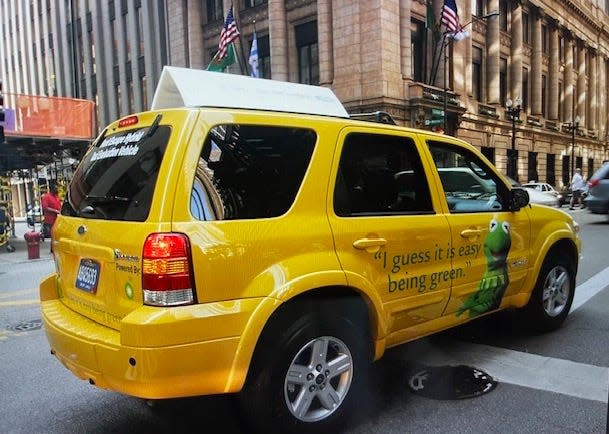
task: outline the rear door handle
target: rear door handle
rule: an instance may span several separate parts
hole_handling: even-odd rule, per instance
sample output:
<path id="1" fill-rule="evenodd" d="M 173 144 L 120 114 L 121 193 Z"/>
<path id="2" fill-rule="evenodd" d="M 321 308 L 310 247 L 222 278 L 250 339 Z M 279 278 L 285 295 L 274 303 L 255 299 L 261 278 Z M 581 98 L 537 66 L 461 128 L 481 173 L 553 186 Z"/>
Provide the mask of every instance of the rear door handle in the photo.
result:
<path id="1" fill-rule="evenodd" d="M 362 238 L 357 240 L 353 242 L 353 247 L 360 250 L 365 250 L 369 252 L 374 252 L 378 251 L 380 247 L 385 245 L 387 243 L 386 239 L 380 237 L 375 238 Z"/>
<path id="2" fill-rule="evenodd" d="M 464 238 L 475 238 L 481 235 L 482 235 L 482 230 L 476 229 L 466 229 L 462 231 L 461 231 L 460 235 Z"/>

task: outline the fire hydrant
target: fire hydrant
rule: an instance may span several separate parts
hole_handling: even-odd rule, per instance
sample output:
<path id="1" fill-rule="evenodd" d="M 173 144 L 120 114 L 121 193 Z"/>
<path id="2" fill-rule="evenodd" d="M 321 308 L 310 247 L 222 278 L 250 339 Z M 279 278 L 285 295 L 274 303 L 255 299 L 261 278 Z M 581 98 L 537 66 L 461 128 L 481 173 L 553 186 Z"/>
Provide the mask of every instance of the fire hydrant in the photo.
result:
<path id="1" fill-rule="evenodd" d="M 40 256 L 40 243 L 41 235 L 39 232 L 32 231 L 25 233 L 24 237 L 27 244 L 28 259 L 38 259 Z"/>

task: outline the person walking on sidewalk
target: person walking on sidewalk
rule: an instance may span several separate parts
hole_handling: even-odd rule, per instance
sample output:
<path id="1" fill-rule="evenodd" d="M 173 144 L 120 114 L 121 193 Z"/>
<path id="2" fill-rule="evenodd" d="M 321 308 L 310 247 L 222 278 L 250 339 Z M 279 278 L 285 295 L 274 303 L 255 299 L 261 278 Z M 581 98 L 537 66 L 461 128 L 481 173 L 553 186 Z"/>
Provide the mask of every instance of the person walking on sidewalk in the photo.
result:
<path id="1" fill-rule="evenodd" d="M 583 209 L 585 206 L 583 200 L 583 193 L 585 189 L 586 184 L 581 174 L 581 168 L 576 168 L 573 177 L 571 181 L 571 190 L 572 194 L 570 204 L 570 210 L 574 210 L 574 205 L 576 201 Z"/>
<path id="2" fill-rule="evenodd" d="M 51 230 L 60 212 L 61 206 L 61 202 L 58 196 L 58 192 L 56 182 L 51 179 L 48 184 L 49 188 L 48 192 L 42 195 L 41 200 L 41 204 L 43 215 L 43 236 L 46 238 L 51 238 Z M 52 238 L 51 240 L 50 247 L 52 253 L 53 249 Z"/>

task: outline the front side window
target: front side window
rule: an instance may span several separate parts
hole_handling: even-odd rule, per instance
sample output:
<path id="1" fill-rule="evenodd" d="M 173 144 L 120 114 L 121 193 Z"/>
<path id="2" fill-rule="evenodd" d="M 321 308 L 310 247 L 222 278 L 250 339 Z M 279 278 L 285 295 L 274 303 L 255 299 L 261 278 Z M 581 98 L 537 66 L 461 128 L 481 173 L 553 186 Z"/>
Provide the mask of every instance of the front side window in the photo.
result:
<path id="1" fill-rule="evenodd" d="M 428 184 L 415 143 L 411 139 L 406 137 L 358 133 L 351 133 L 346 138 L 341 155 L 334 194 L 334 209 L 337 216 L 350 217 L 374 215 L 427 214 L 433 212 Z"/>
<path id="2" fill-rule="evenodd" d="M 269 218 L 283 215 L 292 206 L 309 165 L 317 137 L 314 131 L 302 128 L 279 127 L 252 125 L 229 124 L 213 127 L 205 140 L 199 160 L 192 192 L 190 208 L 193 216 L 200 220 L 225 220 Z"/>
<path id="3" fill-rule="evenodd" d="M 502 199 L 506 197 L 507 188 L 495 173 L 475 154 L 463 148 L 442 142 L 430 141 L 428 145 L 440 178 L 446 199 L 451 213 L 465 213 L 499 211 L 507 208 L 507 201 Z"/>

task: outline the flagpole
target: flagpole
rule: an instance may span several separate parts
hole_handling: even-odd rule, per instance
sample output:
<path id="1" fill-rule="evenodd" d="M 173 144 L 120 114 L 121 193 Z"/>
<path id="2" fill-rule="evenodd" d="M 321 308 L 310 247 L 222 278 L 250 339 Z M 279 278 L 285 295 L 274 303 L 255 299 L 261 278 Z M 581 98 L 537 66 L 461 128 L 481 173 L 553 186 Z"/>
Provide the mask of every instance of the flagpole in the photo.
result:
<path id="1" fill-rule="evenodd" d="M 243 50 L 242 35 L 240 31 L 238 36 L 239 42 L 239 53 L 235 52 L 235 55 L 237 59 L 237 63 L 239 64 L 241 75 L 247 75 L 247 67 L 244 74 L 244 70 L 240 57 L 244 60 L 245 59 L 245 55 Z M 235 21 L 238 29 L 241 29 L 239 13 L 235 14 L 233 11 L 233 18 Z M 232 9 L 232 5 L 231 3 L 231 7 Z"/>

